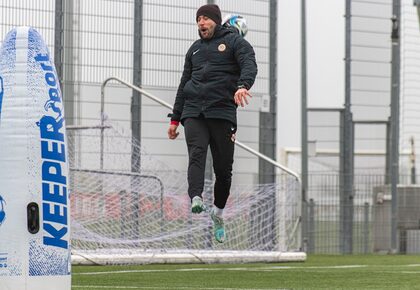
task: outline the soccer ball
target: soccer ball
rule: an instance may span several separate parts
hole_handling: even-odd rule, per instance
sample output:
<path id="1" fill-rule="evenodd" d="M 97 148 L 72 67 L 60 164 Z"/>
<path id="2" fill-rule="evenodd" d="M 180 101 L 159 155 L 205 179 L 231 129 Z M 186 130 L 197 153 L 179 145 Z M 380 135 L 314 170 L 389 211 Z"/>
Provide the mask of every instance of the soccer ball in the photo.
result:
<path id="1" fill-rule="evenodd" d="M 222 25 L 226 27 L 234 27 L 242 37 L 245 37 L 248 31 L 248 30 L 245 18 L 242 17 L 242 16 L 234 14 L 230 14 L 226 16 L 222 22 Z"/>

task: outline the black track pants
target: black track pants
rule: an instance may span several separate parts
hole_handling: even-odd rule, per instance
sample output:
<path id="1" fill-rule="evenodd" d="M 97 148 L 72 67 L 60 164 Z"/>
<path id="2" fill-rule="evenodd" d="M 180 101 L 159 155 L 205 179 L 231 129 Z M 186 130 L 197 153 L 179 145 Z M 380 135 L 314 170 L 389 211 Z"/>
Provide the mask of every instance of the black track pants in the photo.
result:
<path id="1" fill-rule="evenodd" d="M 191 199 L 195 196 L 202 196 L 204 184 L 204 180 L 207 150 L 209 144 L 212 154 L 214 171 L 216 178 L 214 189 L 214 204 L 219 208 L 223 209 L 225 206 L 230 193 L 231 182 L 232 178 L 232 169 L 234 150 L 234 143 L 231 138 L 233 134 L 236 130 L 232 123 L 228 121 L 220 119 L 187 118 L 184 122 L 185 135 L 189 154 L 188 177 L 188 185 L 189 183 L 188 193 Z"/>

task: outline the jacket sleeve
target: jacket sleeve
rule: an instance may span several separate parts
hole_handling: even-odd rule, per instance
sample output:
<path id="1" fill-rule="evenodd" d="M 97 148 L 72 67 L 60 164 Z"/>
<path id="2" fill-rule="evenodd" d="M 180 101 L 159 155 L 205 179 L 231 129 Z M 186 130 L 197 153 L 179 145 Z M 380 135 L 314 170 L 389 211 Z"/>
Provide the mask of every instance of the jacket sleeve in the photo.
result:
<path id="1" fill-rule="evenodd" d="M 191 78 L 192 67 L 191 58 L 191 48 L 187 53 L 185 59 L 184 67 L 182 75 L 179 86 L 177 92 L 174 105 L 173 108 L 173 112 L 171 116 L 171 121 L 180 121 L 184 105 L 185 100 L 184 96 L 183 89 L 185 85 Z"/>
<path id="2" fill-rule="evenodd" d="M 248 41 L 247 41 L 242 37 L 238 35 L 235 42 L 235 57 L 240 67 L 240 76 L 236 86 L 240 87 L 244 87 L 249 90 L 251 88 L 255 81 L 256 76 L 258 71 L 255 57 L 255 53 L 253 48 Z"/>

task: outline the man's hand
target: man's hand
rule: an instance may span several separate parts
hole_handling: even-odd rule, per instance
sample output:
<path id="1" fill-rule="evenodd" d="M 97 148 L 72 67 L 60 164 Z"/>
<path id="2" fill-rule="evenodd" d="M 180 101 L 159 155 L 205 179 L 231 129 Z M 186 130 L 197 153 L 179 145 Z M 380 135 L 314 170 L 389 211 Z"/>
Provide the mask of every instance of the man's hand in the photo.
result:
<path id="1" fill-rule="evenodd" d="M 177 132 L 178 125 L 171 124 L 169 127 L 168 132 L 168 138 L 171 139 L 176 139 L 179 134 L 179 132 Z"/>
<path id="2" fill-rule="evenodd" d="M 234 100 L 237 105 L 243 107 L 249 103 L 247 97 L 247 96 L 252 97 L 251 95 L 246 88 L 241 88 L 237 90 L 234 96 Z"/>

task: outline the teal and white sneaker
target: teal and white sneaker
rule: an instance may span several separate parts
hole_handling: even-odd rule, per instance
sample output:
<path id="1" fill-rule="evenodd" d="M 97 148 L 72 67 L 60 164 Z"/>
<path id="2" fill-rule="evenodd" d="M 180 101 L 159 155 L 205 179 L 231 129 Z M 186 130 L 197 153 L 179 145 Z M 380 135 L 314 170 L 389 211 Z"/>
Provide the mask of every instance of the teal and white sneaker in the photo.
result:
<path id="1" fill-rule="evenodd" d="M 224 222 L 222 217 L 218 216 L 213 212 L 215 211 L 211 211 L 210 215 L 213 222 L 213 229 L 214 237 L 217 242 L 222 243 L 225 241 L 225 235 Z"/>
<path id="2" fill-rule="evenodd" d="M 193 196 L 191 208 L 192 213 L 194 213 L 198 214 L 202 212 L 203 211 L 205 211 L 205 207 L 202 198 L 199 196 L 195 196 L 194 198 Z"/>

